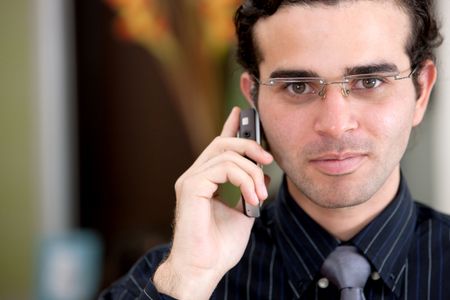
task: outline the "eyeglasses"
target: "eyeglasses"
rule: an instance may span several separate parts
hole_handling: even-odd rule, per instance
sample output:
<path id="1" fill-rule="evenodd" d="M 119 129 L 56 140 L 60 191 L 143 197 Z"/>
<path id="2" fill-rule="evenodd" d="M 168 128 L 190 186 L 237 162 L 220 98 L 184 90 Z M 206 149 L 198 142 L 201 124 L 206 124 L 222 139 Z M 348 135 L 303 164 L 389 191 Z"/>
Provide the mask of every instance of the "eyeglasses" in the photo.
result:
<path id="1" fill-rule="evenodd" d="M 317 77 L 291 77 L 271 78 L 266 81 L 261 81 L 256 78 L 254 79 L 261 85 L 270 87 L 276 96 L 288 98 L 301 103 L 319 98 L 325 99 L 328 85 L 339 84 L 341 89 L 341 94 L 345 97 L 351 96 L 357 99 L 369 100 L 374 100 L 383 99 L 391 94 L 395 90 L 394 85 L 395 81 L 411 78 L 414 73 L 416 72 L 417 68 L 410 69 L 400 72 L 378 72 L 367 74 L 346 75 L 340 80 L 327 82 L 325 79 Z"/>

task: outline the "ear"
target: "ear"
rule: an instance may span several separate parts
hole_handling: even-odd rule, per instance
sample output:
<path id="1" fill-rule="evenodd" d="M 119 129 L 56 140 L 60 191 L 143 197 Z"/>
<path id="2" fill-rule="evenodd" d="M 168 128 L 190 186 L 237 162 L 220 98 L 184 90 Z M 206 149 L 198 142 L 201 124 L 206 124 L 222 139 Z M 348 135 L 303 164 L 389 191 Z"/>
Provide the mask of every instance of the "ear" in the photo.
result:
<path id="1" fill-rule="evenodd" d="M 436 81 L 437 76 L 437 72 L 435 64 L 431 60 L 427 60 L 424 64 L 421 70 L 418 78 L 418 82 L 420 86 L 421 90 L 421 94 L 416 101 L 414 116 L 413 121 L 413 126 L 420 124 L 424 116 L 428 105 L 431 92 L 434 85 Z"/>
<path id="2" fill-rule="evenodd" d="M 245 72 L 241 75 L 240 80 L 240 88 L 242 93 L 247 101 L 250 105 L 250 106 L 255 107 L 256 103 L 254 101 L 253 97 L 254 93 L 253 89 L 255 88 L 255 84 L 253 79 L 251 75 L 247 72 Z"/>

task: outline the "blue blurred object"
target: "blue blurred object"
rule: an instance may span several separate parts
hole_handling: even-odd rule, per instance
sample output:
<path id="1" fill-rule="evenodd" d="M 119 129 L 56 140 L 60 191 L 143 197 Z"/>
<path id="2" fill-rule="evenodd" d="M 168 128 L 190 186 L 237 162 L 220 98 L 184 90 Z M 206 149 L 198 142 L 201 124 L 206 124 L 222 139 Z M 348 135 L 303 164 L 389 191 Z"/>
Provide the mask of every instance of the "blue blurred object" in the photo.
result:
<path id="1" fill-rule="evenodd" d="M 83 300 L 94 299 L 98 289 L 101 275 L 102 247 L 100 240 L 96 234 L 90 231 L 75 231 L 63 235 L 44 239 L 41 245 L 39 253 L 38 282 L 38 300 Z"/>

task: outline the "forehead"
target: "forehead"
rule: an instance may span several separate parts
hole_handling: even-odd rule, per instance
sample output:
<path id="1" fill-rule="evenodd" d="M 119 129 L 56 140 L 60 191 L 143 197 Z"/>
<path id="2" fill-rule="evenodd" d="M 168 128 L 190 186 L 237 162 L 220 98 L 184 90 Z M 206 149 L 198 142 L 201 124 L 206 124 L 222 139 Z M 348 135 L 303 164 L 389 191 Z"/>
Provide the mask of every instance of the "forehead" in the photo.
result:
<path id="1" fill-rule="evenodd" d="M 377 63 L 395 63 L 400 69 L 409 68 L 409 59 L 406 53 L 406 43 L 409 36 L 410 28 L 409 18 L 404 10 L 391 1 L 345 1 L 335 5 L 291 5 L 282 7 L 273 15 L 257 22 L 254 29 L 255 40 L 262 59 L 259 67 L 262 75 L 275 69 L 291 69 L 296 68 L 309 69 L 328 76 L 339 75 L 344 69 L 360 65 L 365 65 Z"/>

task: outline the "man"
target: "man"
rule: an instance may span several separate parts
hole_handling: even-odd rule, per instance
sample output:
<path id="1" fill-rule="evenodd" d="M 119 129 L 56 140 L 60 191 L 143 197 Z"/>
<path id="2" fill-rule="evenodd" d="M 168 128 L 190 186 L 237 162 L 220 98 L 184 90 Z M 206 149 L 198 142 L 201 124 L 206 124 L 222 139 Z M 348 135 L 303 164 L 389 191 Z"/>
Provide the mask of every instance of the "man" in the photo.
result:
<path id="1" fill-rule="evenodd" d="M 445 284 L 450 277 L 450 218 L 412 201 L 407 185 L 400 172 L 400 160 L 406 149 L 411 130 L 422 121 L 437 74 L 432 49 L 440 44 L 441 40 L 432 12 L 431 1 L 388 0 L 384 1 L 334 1 L 290 0 L 266 1 L 248 0 L 237 10 L 236 21 L 239 44 L 238 57 L 245 70 L 241 78 L 241 90 L 251 105 L 258 109 L 271 154 L 252 141 L 237 139 L 239 109 L 233 109 L 220 134 L 178 180 L 175 186 L 177 201 L 174 236 L 171 249 L 164 247 L 150 252 L 135 265 L 128 275 L 103 294 L 104 299 L 209 299 L 340 299 L 402 299 L 449 299 Z M 277 199 L 263 208 L 261 217 L 255 220 L 223 204 L 216 193 L 220 184 L 229 182 L 239 187 L 249 205 L 267 198 L 264 174 L 250 159 L 264 165 L 272 162 L 272 155 L 285 174 Z M 351 263 L 362 260 L 366 273 L 361 287 L 339 287 L 326 267 L 337 249 L 351 249 Z M 345 298 L 344 292 L 356 292 L 356 298 Z"/>

